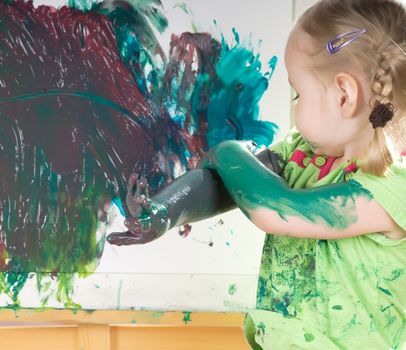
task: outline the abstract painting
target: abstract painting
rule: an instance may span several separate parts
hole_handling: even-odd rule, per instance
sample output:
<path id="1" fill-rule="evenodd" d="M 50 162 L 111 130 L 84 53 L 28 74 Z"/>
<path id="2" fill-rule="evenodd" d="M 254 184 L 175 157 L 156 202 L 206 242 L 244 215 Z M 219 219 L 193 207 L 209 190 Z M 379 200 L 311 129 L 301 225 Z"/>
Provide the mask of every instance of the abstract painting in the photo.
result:
<path id="1" fill-rule="evenodd" d="M 271 52 L 265 63 L 249 41 L 240 39 L 237 19 L 231 42 L 220 33 L 216 36 L 198 28 L 182 33 L 171 33 L 170 41 L 163 45 L 162 37 L 169 25 L 163 4 L 158 0 L 119 0 L 99 2 L 71 0 L 62 6 L 39 5 L 23 0 L 0 0 L 0 305 L 4 307 L 47 307 L 82 308 L 75 296 L 77 279 L 89 280 L 97 268 L 107 245 L 106 236 L 112 229 L 112 220 L 123 220 L 128 212 L 125 203 L 127 183 L 131 173 L 136 172 L 146 177 L 154 194 L 183 173 L 191 169 L 208 149 L 224 140 L 253 140 L 261 147 L 273 142 L 280 121 L 261 120 L 259 103 L 268 86 L 278 60 Z M 187 2 L 176 4 L 178 10 L 190 15 Z M 121 281 L 115 289 L 121 290 L 125 282 Z M 99 288 L 95 282 L 88 282 L 95 288 Z"/>

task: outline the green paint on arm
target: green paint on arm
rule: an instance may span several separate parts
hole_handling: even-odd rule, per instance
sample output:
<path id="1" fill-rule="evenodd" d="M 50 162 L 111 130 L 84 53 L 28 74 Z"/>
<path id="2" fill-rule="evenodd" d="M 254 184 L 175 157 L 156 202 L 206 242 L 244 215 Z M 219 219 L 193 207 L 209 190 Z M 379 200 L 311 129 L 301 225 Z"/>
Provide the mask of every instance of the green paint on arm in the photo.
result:
<path id="1" fill-rule="evenodd" d="M 284 221 L 289 216 L 302 218 L 312 223 L 323 224 L 329 227 L 341 229 L 346 228 L 358 220 L 355 214 L 355 200 L 359 197 L 364 197 L 369 200 L 373 198 L 370 193 L 354 180 L 341 184 L 333 184 L 305 190 L 293 190 L 279 177 L 260 163 L 244 144 L 234 141 L 227 141 L 218 147 L 211 161 L 204 165 L 208 168 L 215 169 L 221 177 L 227 189 L 235 202 L 248 218 L 247 209 L 254 210 L 260 208 L 267 208 L 277 212 Z"/>

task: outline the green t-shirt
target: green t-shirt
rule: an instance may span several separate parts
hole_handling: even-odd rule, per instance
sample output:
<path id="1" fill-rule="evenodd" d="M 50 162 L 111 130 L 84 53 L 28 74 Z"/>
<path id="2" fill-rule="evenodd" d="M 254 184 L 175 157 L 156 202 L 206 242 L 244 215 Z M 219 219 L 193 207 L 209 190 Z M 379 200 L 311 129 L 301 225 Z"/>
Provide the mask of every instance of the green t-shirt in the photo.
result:
<path id="1" fill-rule="evenodd" d="M 255 349 L 388 349 L 402 349 L 406 339 L 406 239 L 392 240 L 378 232 L 351 238 L 331 240 L 304 239 L 268 234 L 265 239 L 260 270 L 257 295 L 257 308 L 246 315 L 245 335 Z M 354 161 L 330 171 L 334 158 L 315 155 L 297 131 L 293 130 L 286 139 L 269 148 L 281 156 L 282 176 L 293 189 L 303 189 L 352 180 L 360 183 L 402 228 L 406 230 L 406 163 L 403 156 L 391 167 L 392 175 L 384 178 L 366 174 L 357 169 Z"/>

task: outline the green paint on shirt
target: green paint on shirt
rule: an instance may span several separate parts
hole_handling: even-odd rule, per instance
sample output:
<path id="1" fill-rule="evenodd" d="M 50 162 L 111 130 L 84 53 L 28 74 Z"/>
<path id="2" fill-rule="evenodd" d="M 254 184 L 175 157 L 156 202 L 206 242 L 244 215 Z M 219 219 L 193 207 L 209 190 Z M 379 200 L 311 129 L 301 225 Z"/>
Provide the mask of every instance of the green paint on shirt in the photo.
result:
<path id="1" fill-rule="evenodd" d="M 315 338 L 313 334 L 309 333 L 305 333 L 304 336 L 305 340 L 308 342 L 312 342 Z"/>
<path id="2" fill-rule="evenodd" d="M 304 190 L 300 189 L 294 190 L 290 188 L 284 179 L 280 178 L 260 163 L 241 142 L 228 141 L 219 146 L 213 163 L 206 166 L 215 169 L 221 177 L 227 189 L 236 203 L 249 218 L 246 209 L 267 208 L 277 212 L 282 219 L 286 220 L 288 216 L 300 217 L 310 222 L 324 224 L 330 227 L 343 229 L 356 222 L 355 209 L 355 199 L 361 196 L 369 199 L 373 198 L 368 191 L 355 181 L 351 181 L 347 183 L 337 184 Z"/>

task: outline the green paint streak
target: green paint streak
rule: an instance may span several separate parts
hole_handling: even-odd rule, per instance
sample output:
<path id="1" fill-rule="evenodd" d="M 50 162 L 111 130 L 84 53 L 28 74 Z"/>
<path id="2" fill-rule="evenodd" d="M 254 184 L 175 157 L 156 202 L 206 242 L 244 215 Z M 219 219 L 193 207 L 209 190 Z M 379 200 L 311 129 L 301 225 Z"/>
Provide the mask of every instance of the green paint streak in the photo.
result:
<path id="1" fill-rule="evenodd" d="M 392 296 L 392 293 L 387 289 L 383 288 L 379 286 L 378 285 L 378 289 L 382 291 L 384 293 L 390 296 Z"/>
<path id="2" fill-rule="evenodd" d="M 404 269 L 394 269 L 396 270 L 392 270 L 391 275 L 391 276 L 387 278 L 383 278 L 387 281 L 393 281 L 400 277 L 400 276 L 404 274 Z"/>
<path id="3" fill-rule="evenodd" d="M 385 306 L 385 307 L 381 305 L 380 307 L 380 311 L 383 312 L 384 312 L 389 309 L 393 306 L 394 306 L 393 302 L 392 304 Z"/>
<path id="4" fill-rule="evenodd" d="M 178 8 L 182 10 L 185 14 L 190 14 L 191 12 L 191 11 L 188 5 L 184 2 L 181 2 L 176 4 L 172 7 L 174 8 Z"/>
<path id="5" fill-rule="evenodd" d="M 192 321 L 191 318 L 191 312 L 185 311 L 183 312 L 182 312 L 184 316 L 183 318 L 183 322 L 186 324 Z"/>
<path id="6" fill-rule="evenodd" d="M 304 336 L 304 337 L 307 343 L 308 342 L 312 342 L 315 338 L 313 334 L 309 333 L 305 333 Z"/>
<path id="7" fill-rule="evenodd" d="M 332 308 L 332 309 L 337 310 L 342 310 L 342 308 L 343 310 L 342 305 L 334 305 Z"/>
<path id="8" fill-rule="evenodd" d="M 23 272 L 0 272 L 0 292 L 6 294 L 10 297 L 13 302 L 13 306 L 18 307 L 19 303 L 18 295 L 25 284 L 29 276 L 29 273 Z"/>
<path id="9" fill-rule="evenodd" d="M 233 284 L 229 286 L 228 292 L 230 295 L 234 295 L 235 294 L 237 290 L 237 286 L 234 284 Z"/>
<path id="10" fill-rule="evenodd" d="M 354 213 L 355 201 L 358 197 L 364 197 L 370 200 L 373 196 L 356 181 L 349 181 L 345 183 L 328 185 L 304 190 L 293 190 L 280 178 L 260 163 L 243 142 L 226 141 L 217 147 L 212 157 L 201 167 L 217 170 L 225 185 L 235 202 L 249 219 L 247 209 L 254 210 L 258 208 L 267 208 L 277 212 L 282 219 L 287 220 L 288 216 L 300 217 L 313 223 L 323 224 L 334 228 L 343 229 L 356 222 L 357 218 Z"/>
<path id="11" fill-rule="evenodd" d="M 258 331 L 256 332 L 260 331 L 258 332 L 262 332 L 262 334 L 264 334 L 266 329 L 266 327 L 264 323 L 263 322 L 259 322 L 257 326 Z"/>
<path id="12" fill-rule="evenodd" d="M 30 272 L 36 272 L 37 286 L 40 294 L 49 291 L 49 283 L 42 284 L 45 277 L 50 278 L 57 276 L 57 283 L 56 299 L 67 308 L 77 308 L 81 306 L 72 301 L 75 277 L 85 277 L 93 272 L 104 246 L 104 237 L 97 239 L 96 232 L 99 225 L 95 208 L 101 207 L 107 197 L 112 195 L 106 189 L 105 180 L 102 175 L 96 178 L 93 174 L 96 160 L 92 159 L 87 153 L 84 158 L 83 167 L 84 175 L 82 193 L 76 197 L 69 210 L 80 213 L 80 220 L 69 212 L 64 215 L 59 215 L 66 206 L 66 192 L 61 190 L 69 181 L 52 170 L 46 160 L 43 150 L 39 148 L 35 152 L 36 163 L 39 168 L 34 170 L 38 174 L 33 185 L 43 189 L 43 192 L 49 193 L 47 215 L 41 227 L 35 232 L 36 236 L 30 238 L 39 245 L 27 246 L 29 259 L 22 255 L 12 256 L 8 264 L 11 271 L 0 273 L 0 293 L 4 293 L 11 297 L 14 304 L 19 305 L 18 295 L 27 280 Z M 13 240 L 21 240 L 21 237 L 14 237 L 17 211 L 6 202 L 4 210 L 4 225 L 3 229 L 8 239 Z M 33 196 L 28 208 L 29 222 L 36 223 L 40 199 Z M 47 302 L 49 295 L 42 299 L 43 306 Z M 75 235 L 71 235 L 73 225 L 75 229 Z M 23 175 L 25 169 L 20 171 Z"/>
<path id="13" fill-rule="evenodd" d="M 352 318 L 343 328 L 343 329 L 341 333 L 343 333 L 347 332 L 347 331 L 355 326 L 361 324 L 357 321 L 356 317 L 357 318 L 356 314 L 353 314 Z"/>

